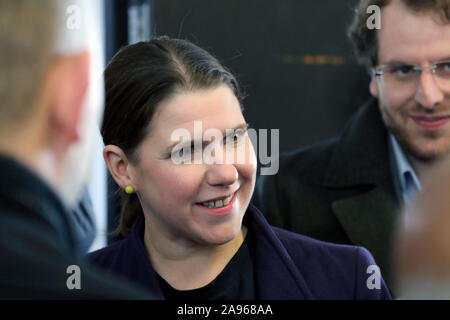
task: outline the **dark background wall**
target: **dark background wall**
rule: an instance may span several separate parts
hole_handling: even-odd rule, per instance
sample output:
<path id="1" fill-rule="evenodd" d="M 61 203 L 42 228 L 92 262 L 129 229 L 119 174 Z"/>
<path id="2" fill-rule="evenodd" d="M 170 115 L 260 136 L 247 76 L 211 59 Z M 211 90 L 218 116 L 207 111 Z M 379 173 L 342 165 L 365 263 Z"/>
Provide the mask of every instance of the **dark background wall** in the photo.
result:
<path id="1" fill-rule="evenodd" d="M 368 86 L 368 77 L 365 71 L 357 65 L 352 53 L 351 45 L 346 36 L 346 29 L 351 21 L 353 7 L 357 0 L 282 0 L 278 1 L 258 0 L 152 0 L 151 5 L 152 14 L 151 25 L 153 35 L 166 35 L 188 39 L 213 53 L 237 75 L 248 96 L 245 101 L 246 119 L 255 128 L 280 129 L 280 150 L 284 151 L 310 144 L 337 134 L 353 111 L 369 97 Z"/>

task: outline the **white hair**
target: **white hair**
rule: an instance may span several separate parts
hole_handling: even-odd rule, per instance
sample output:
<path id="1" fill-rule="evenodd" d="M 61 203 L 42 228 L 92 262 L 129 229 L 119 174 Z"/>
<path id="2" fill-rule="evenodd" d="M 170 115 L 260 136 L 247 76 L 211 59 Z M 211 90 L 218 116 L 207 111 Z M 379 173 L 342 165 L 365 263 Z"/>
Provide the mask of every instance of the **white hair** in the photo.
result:
<path id="1" fill-rule="evenodd" d="M 104 65 L 103 50 L 102 0 L 56 0 L 58 16 L 57 33 L 55 40 L 55 54 L 63 56 L 77 54 L 88 49 L 90 56 L 90 68 L 89 87 L 87 92 L 79 130 L 80 134 L 80 141 L 69 149 L 66 159 L 64 183 L 60 191 L 61 195 L 68 205 L 72 206 L 78 202 L 82 187 L 88 183 L 90 170 L 92 153 L 95 143 L 96 130 L 98 131 L 104 106 L 103 81 L 102 73 Z"/>

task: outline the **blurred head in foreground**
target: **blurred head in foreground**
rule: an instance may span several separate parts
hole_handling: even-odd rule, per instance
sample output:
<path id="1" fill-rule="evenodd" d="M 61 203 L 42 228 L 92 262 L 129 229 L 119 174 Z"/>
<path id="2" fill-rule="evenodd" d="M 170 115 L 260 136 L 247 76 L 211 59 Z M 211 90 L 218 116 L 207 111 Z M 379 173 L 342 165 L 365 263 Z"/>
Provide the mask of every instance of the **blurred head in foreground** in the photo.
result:
<path id="1" fill-rule="evenodd" d="M 423 192 L 418 195 L 410 206 L 404 210 L 404 222 L 399 229 L 397 241 L 397 270 L 399 279 L 400 297 L 408 299 L 450 299 L 450 159 L 447 158 L 439 163 L 424 179 Z"/>
<path id="2" fill-rule="evenodd" d="M 100 78 L 102 66 L 102 56 L 100 34 L 91 16 L 93 2 L 87 0 L 65 1 L 39 0 L 41 1 L 15 0 L 0 2 L 0 98 L 0 153 L 13 158 L 34 171 L 54 189 L 68 206 L 75 204 L 80 196 L 80 189 L 86 183 L 93 135 L 97 127 L 103 107 L 103 99 Z"/>

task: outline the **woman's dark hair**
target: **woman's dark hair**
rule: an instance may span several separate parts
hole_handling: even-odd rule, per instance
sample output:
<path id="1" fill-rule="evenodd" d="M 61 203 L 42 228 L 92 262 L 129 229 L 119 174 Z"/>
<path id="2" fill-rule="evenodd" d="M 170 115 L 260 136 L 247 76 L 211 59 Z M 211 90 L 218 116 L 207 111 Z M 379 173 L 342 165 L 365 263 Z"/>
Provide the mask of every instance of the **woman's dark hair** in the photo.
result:
<path id="1" fill-rule="evenodd" d="M 367 12 L 367 7 L 374 5 L 381 9 L 390 4 L 391 0 L 361 0 L 355 9 L 353 21 L 348 30 L 348 35 L 353 44 L 355 51 L 360 63 L 369 69 L 376 66 L 378 63 L 378 52 L 377 29 L 369 29 L 367 26 L 367 20 L 370 16 Z M 442 23 L 446 24 L 450 23 L 450 0 L 401 0 L 401 3 L 410 10 L 417 13 L 433 13 L 438 15 Z"/>
<path id="2" fill-rule="evenodd" d="M 121 148 L 131 163 L 137 163 L 139 159 L 137 150 L 151 128 L 153 115 L 160 104 L 178 92 L 212 88 L 224 85 L 230 87 L 241 104 L 243 98 L 237 81 L 234 76 L 221 65 L 211 54 L 186 40 L 174 39 L 165 36 L 142 42 L 124 47 L 112 58 L 104 73 L 105 79 L 105 108 L 103 122 L 101 131 L 105 145 L 115 145 Z M 115 235 L 127 236 L 134 221 L 138 215 L 143 212 L 137 194 L 128 195 L 122 192 L 122 207 L 118 229 L 114 230 Z"/>

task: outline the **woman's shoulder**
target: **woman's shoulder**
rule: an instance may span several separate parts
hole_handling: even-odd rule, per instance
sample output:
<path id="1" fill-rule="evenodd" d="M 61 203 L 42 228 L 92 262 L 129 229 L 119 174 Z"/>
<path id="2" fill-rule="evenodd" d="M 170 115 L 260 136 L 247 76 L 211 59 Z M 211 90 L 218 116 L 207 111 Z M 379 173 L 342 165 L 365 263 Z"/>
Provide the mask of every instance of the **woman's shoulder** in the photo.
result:
<path id="1" fill-rule="evenodd" d="M 333 243 L 315 239 L 313 238 L 276 227 L 271 227 L 291 257 L 295 260 L 301 260 L 303 265 L 305 263 L 304 258 L 308 258 L 309 263 L 314 264 L 321 265 L 329 267 L 331 262 L 335 268 L 345 270 L 347 273 L 359 265 L 363 266 L 375 265 L 375 262 L 370 252 L 363 247 L 351 245 Z"/>
<path id="2" fill-rule="evenodd" d="M 270 225 L 267 221 L 262 213 L 254 205 L 249 204 L 249 216 L 259 233 L 266 234 L 269 238 L 273 236 L 277 239 L 275 242 L 281 243 L 292 258 L 299 258 L 308 257 L 308 260 L 315 263 L 327 263 L 332 260 L 346 264 L 351 263 L 356 259 L 361 258 L 367 262 L 374 263 L 372 256 L 365 248 L 351 245 L 332 243 L 316 239 L 303 235 L 284 229 Z"/>
<path id="3" fill-rule="evenodd" d="M 293 248 L 298 248 L 299 243 L 306 250 L 322 251 L 330 253 L 330 251 L 345 255 L 350 254 L 361 254 L 371 256 L 371 254 L 363 247 L 352 245 L 333 243 L 313 238 L 284 229 L 277 227 L 271 226 L 271 227 L 277 236 L 288 249 Z"/>
<path id="4" fill-rule="evenodd" d="M 142 253 L 140 246 L 134 243 L 132 237 L 128 236 L 127 238 L 117 241 L 106 247 L 90 253 L 86 256 L 89 263 L 105 270 L 121 274 L 128 274 L 136 272 L 139 269 L 146 264 L 146 257 L 145 253 Z"/>
<path id="5" fill-rule="evenodd" d="M 124 238 L 116 241 L 109 245 L 101 249 L 92 252 L 87 255 L 87 259 L 90 263 L 98 266 L 104 269 L 123 273 L 134 272 L 137 265 L 138 266 L 145 265 L 146 261 L 148 264 L 148 256 L 141 238 L 140 230 L 142 226 L 142 221 L 138 219 L 134 224 L 130 234 Z"/>
<path id="6" fill-rule="evenodd" d="M 328 297 L 330 294 L 329 290 L 336 289 L 336 293 L 348 292 L 347 296 L 352 296 L 358 299 L 390 299 L 390 295 L 382 277 L 381 272 L 369 251 L 363 247 L 351 245 L 339 244 L 322 241 L 282 229 L 275 227 L 271 227 L 286 250 L 290 258 L 304 277 L 306 281 L 314 289 L 316 296 L 321 296 Z"/>
<path id="7" fill-rule="evenodd" d="M 126 251 L 127 243 L 126 239 L 122 239 L 124 240 L 119 240 L 101 249 L 92 252 L 88 254 L 86 258 L 92 264 L 100 266 L 110 266 L 118 261 L 122 260 L 122 256 L 124 255 Z"/>

